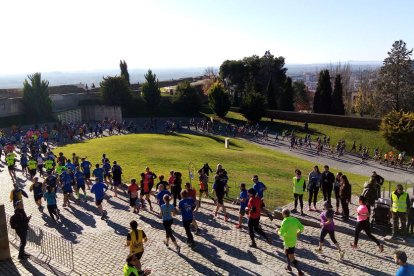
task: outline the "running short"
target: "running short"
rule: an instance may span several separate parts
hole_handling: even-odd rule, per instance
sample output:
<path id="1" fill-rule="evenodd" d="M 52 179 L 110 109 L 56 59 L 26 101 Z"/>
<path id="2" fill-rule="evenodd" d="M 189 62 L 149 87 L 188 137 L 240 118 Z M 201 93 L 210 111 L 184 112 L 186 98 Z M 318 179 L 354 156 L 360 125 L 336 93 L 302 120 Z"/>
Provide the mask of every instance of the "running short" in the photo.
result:
<path id="1" fill-rule="evenodd" d="M 32 176 L 36 175 L 36 169 L 31 169 L 33 170 L 29 170 L 30 175 Z"/>
<path id="2" fill-rule="evenodd" d="M 104 176 L 104 178 L 111 178 L 111 173 L 105 173 Z"/>
<path id="3" fill-rule="evenodd" d="M 81 185 L 77 185 L 77 189 L 80 190 L 80 189 L 85 190 L 85 184 Z"/>
<path id="4" fill-rule="evenodd" d="M 85 173 L 85 179 L 90 179 L 91 174 L 89 173 Z"/>
<path id="5" fill-rule="evenodd" d="M 141 191 L 141 196 L 145 195 L 149 195 L 150 193 L 150 191 Z"/>
<path id="6" fill-rule="evenodd" d="M 113 180 L 113 186 L 114 186 L 118 187 L 121 183 L 122 185 L 121 180 Z"/>
<path id="7" fill-rule="evenodd" d="M 286 253 L 289 254 L 294 254 L 295 248 L 296 247 L 291 247 L 289 248 L 285 248 Z"/>
<path id="8" fill-rule="evenodd" d="M 220 204 L 224 204 L 223 200 L 224 198 L 224 194 L 217 194 L 217 202 Z"/>
<path id="9" fill-rule="evenodd" d="M 130 205 L 131 207 L 135 207 L 136 205 L 137 198 L 130 198 Z"/>
<path id="10" fill-rule="evenodd" d="M 240 207 L 239 210 L 239 214 L 243 216 L 247 213 L 246 212 L 245 207 Z"/>
<path id="11" fill-rule="evenodd" d="M 70 194 L 74 192 L 73 191 L 72 189 L 66 189 L 68 190 L 63 190 L 63 192 L 66 196 L 66 194 Z"/>
<path id="12" fill-rule="evenodd" d="M 100 200 L 96 199 L 95 201 L 97 206 L 100 206 L 102 203 L 103 199 L 98 199 Z"/>
<path id="13" fill-rule="evenodd" d="M 8 170 L 10 171 L 14 171 L 15 170 L 14 165 L 10 165 L 9 167 L 8 165 Z"/>
<path id="14" fill-rule="evenodd" d="M 42 194 L 38 195 L 34 195 L 34 200 L 36 201 L 41 200 L 43 196 L 42 195 Z"/>
<path id="15" fill-rule="evenodd" d="M 141 259 L 144 252 L 143 250 L 142 252 L 136 253 L 135 256 L 139 261 Z"/>

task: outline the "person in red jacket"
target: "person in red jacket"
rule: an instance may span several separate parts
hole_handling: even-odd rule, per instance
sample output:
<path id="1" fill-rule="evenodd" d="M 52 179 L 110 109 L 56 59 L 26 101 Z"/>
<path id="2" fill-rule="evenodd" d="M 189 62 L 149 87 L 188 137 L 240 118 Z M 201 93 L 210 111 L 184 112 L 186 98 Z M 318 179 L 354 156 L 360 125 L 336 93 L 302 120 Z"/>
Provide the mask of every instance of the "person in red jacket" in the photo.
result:
<path id="1" fill-rule="evenodd" d="M 249 199 L 248 204 L 248 205 L 246 209 L 246 213 L 248 214 L 248 222 L 249 234 L 252 242 L 250 246 L 250 247 L 257 248 L 257 244 L 256 246 L 254 231 L 260 235 L 265 238 L 268 243 L 272 242 L 271 241 L 270 239 L 259 226 L 261 213 L 261 200 L 260 198 L 256 196 L 256 190 L 252 188 L 248 190 Z"/>

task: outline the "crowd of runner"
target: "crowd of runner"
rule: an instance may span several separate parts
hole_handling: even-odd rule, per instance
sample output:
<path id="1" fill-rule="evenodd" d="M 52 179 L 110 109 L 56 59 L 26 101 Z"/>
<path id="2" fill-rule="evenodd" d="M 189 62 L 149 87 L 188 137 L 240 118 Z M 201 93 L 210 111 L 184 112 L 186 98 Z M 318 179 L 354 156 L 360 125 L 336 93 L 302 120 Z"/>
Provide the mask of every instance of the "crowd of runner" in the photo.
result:
<path id="1" fill-rule="evenodd" d="M 23 197 L 29 197 L 23 186 L 19 184 L 16 174 L 16 166 L 19 155 L 22 174 L 32 181 L 29 187 L 40 213 L 44 211 L 44 201 L 51 219 L 58 225 L 62 211 L 58 208 L 57 193 L 63 193 L 62 207 L 66 208 L 71 204 L 88 204 L 87 192 L 93 193 L 98 215 L 104 220 L 109 219 L 103 205 L 109 189 L 113 192 L 112 196 L 117 197 L 119 192 L 128 196 L 131 212 L 138 214 L 143 211 L 157 211 L 165 229 L 165 238 L 164 243 L 168 248 L 172 242 L 178 254 L 180 249 L 173 231 L 174 217 L 179 213 L 187 238 L 187 244 L 190 248 L 197 246 L 193 233 L 198 236 L 200 229 L 196 220 L 196 215 L 205 197 L 216 205 L 216 210 L 210 215 L 217 218 L 221 214 L 225 222 L 230 221 L 224 202 L 228 188 L 228 173 L 220 163 L 213 169 L 206 163 L 198 171 L 198 188 L 194 187 L 189 183 L 183 183 L 181 172 L 171 170 L 167 177 L 155 173 L 148 167 L 141 173 L 138 179 L 131 179 L 128 185 L 122 180 L 122 166 L 103 153 L 101 160 L 91 163 L 87 158 L 75 153 L 67 157 L 62 153 L 54 154 L 51 144 L 60 140 L 69 142 L 77 135 L 81 138 L 102 137 L 104 130 L 110 135 L 120 133 L 124 130 L 125 124 L 120 124 L 108 119 L 93 126 L 86 124 L 67 124 L 49 129 L 47 126 L 25 132 L 15 128 L 3 147 L 4 159 L 14 186 L 10 194 L 10 199 L 16 211 L 10 222 L 22 241 L 18 257 L 23 260 L 27 255 L 24 250 L 25 240 L 22 224 L 27 223 L 30 219 L 24 212 Z M 293 210 L 282 209 L 283 220 L 278 231 L 284 242 L 284 252 L 286 256 L 286 270 L 292 271 L 292 266 L 296 268 L 298 275 L 304 275 L 294 254 L 298 236 L 303 232 L 304 228 L 299 219 L 290 215 L 296 213 L 304 214 L 303 198 L 304 192 L 309 192 L 308 212 L 319 212 L 316 205 L 319 189 L 323 193 L 324 205 L 320 216 L 321 232 L 319 242 L 315 249 L 318 253 L 322 252 L 324 239 L 328 235 L 335 245 L 340 259 L 344 258 L 345 250 L 339 244 L 335 237 L 335 228 L 334 215 L 341 215 L 344 221 L 349 220 L 349 207 L 352 191 L 347 176 L 339 173 L 335 176 L 329 170 L 329 166 L 325 166 L 322 173 L 316 165 L 306 178 L 299 169 L 295 170 L 292 180 L 293 197 L 296 205 Z M 259 234 L 265 241 L 271 244 L 270 235 L 264 232 L 260 225 L 260 217 L 264 214 L 273 219 L 272 213 L 265 208 L 264 195 L 267 188 L 257 175 L 253 175 L 251 184 L 241 183 L 237 203 L 239 207 L 239 218 L 234 227 L 242 228 L 247 216 L 247 226 L 251 242 L 250 247 L 257 248 L 255 233 Z M 354 241 L 350 246 L 357 249 L 360 231 L 364 230 L 369 238 L 377 244 L 380 253 L 385 248 L 371 232 L 370 221 L 371 209 L 380 195 L 379 190 L 385 180 L 374 172 L 359 199 Z M 148 238 L 144 231 L 139 228 L 137 220 L 132 220 L 130 224 L 131 230 L 126 239 L 126 245 L 130 250 L 124 270 L 125 275 L 146 275 L 152 272 L 142 268 L 141 259 L 144 252 L 144 245 Z M 394 234 L 406 235 L 410 228 L 413 233 L 413 202 L 400 185 L 392 197 L 393 204 Z M 208 121 L 197 126 L 206 131 L 214 125 Z M 407 263 L 402 253 L 396 252 L 399 262 Z M 334 206 L 331 201 L 332 191 L 336 200 Z M 408 225 L 404 214 L 410 214 Z M 328 138 L 317 143 L 330 143 Z M 310 137 L 304 137 L 309 144 Z M 168 127 L 175 126 L 173 121 Z M 247 130 L 255 132 L 255 128 Z"/>

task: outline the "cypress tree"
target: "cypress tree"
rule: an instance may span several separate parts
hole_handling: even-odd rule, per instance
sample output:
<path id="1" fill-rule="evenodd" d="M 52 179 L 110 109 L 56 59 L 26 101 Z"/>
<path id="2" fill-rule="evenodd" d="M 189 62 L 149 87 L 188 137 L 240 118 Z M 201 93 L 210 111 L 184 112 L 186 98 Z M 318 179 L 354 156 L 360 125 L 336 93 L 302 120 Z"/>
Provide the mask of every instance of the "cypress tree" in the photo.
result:
<path id="1" fill-rule="evenodd" d="M 345 115 L 345 110 L 343 102 L 343 96 L 342 98 L 343 88 L 342 84 L 341 75 L 337 74 L 335 78 L 334 88 L 331 99 L 332 101 L 331 110 L 331 114 L 341 115 Z"/>
<path id="2" fill-rule="evenodd" d="M 332 87 L 330 79 L 330 75 L 328 70 L 322 70 L 319 75 L 319 77 L 317 87 L 314 98 L 313 109 L 315 113 L 322 113 L 329 114 L 331 109 L 331 103 Z"/>
<path id="3" fill-rule="evenodd" d="M 283 88 L 282 94 L 280 100 L 280 109 L 286 111 L 293 111 L 294 109 L 294 92 L 292 84 L 292 79 L 289 77 L 287 77 L 284 83 Z"/>

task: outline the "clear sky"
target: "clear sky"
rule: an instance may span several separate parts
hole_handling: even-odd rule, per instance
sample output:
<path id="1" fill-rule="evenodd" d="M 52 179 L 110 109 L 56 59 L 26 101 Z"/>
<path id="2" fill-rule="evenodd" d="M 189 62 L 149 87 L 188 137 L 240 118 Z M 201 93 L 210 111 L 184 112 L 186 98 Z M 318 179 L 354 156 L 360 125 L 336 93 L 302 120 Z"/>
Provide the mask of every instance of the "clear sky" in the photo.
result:
<path id="1" fill-rule="evenodd" d="M 383 60 L 395 40 L 403 39 L 410 48 L 414 47 L 414 0 L 228 0 L 37 0 L 3 0 L 0 5 L 1 44 L 0 49 L 0 74 L 32 72 L 93 70 L 118 68 L 119 60 L 124 58 L 130 68 L 173 68 L 219 66 L 225 59 L 238 59 L 255 54 L 262 56 L 267 49 L 276 56 L 284 56 L 287 63 L 312 63 Z"/>

